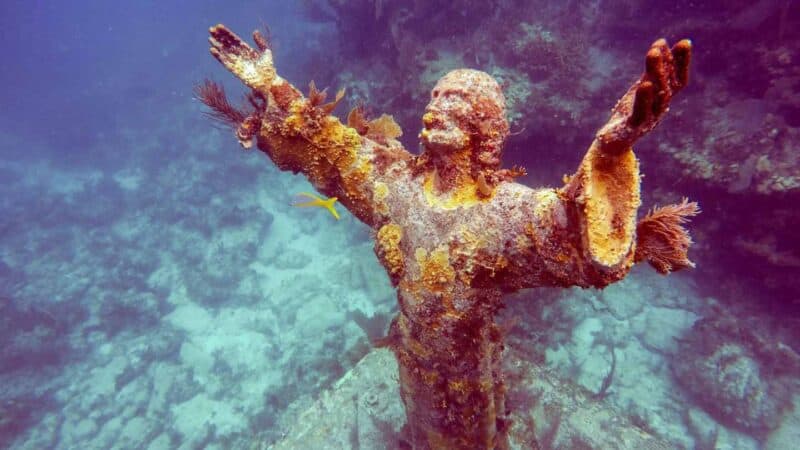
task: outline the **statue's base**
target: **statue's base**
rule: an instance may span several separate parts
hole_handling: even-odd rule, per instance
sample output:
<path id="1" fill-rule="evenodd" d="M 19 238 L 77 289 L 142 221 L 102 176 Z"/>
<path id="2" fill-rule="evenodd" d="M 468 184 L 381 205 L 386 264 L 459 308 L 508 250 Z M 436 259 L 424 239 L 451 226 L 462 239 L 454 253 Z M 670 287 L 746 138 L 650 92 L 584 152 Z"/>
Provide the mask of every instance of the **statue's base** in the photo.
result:
<path id="1" fill-rule="evenodd" d="M 602 401 L 593 399 L 591 393 L 567 381 L 558 378 L 548 371 L 520 359 L 513 351 L 508 351 L 504 362 L 509 387 L 508 402 L 513 409 L 510 439 L 512 449 L 592 448 L 639 449 L 669 449 L 675 447 L 633 425 L 629 419 Z M 269 448 L 276 449 L 402 449 L 402 428 L 405 422 L 405 412 L 399 395 L 397 363 L 392 353 L 385 349 L 378 349 L 369 353 L 349 372 L 328 390 L 322 393 L 314 404 L 299 415 L 285 439 Z"/>

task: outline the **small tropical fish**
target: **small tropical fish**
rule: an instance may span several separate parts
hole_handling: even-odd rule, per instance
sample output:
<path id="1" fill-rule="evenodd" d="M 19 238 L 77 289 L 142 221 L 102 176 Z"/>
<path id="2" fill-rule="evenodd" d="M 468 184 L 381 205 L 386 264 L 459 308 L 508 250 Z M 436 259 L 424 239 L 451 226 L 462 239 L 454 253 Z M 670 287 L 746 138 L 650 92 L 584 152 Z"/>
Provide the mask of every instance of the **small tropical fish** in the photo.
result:
<path id="1" fill-rule="evenodd" d="M 326 209 L 333 215 L 335 219 L 339 220 L 340 216 L 334 207 L 334 203 L 337 201 L 337 197 L 332 197 L 327 199 L 323 199 L 313 194 L 305 192 L 302 192 L 296 195 L 306 197 L 311 199 L 311 201 L 295 203 L 291 206 L 300 207 L 321 207 Z"/>

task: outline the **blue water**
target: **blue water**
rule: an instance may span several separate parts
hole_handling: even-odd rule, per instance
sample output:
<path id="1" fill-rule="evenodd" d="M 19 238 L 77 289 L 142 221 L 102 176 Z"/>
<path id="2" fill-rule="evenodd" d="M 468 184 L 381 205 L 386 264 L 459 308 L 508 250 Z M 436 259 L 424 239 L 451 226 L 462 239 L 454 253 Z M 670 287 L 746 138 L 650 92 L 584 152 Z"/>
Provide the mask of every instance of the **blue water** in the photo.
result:
<path id="1" fill-rule="evenodd" d="M 245 38 L 256 28 L 267 30 L 279 73 L 305 93 L 310 80 L 332 92 L 344 86 L 348 94 L 335 113 L 344 119 L 350 108 L 362 103 L 373 117 L 391 112 L 404 131 L 401 142 L 416 153 L 420 119 L 435 81 L 460 66 L 485 70 L 498 79 L 505 92 L 512 134 L 505 147 L 504 166 L 523 165 L 529 172 L 521 181 L 532 186 L 559 185 L 563 174 L 572 172 L 615 101 L 641 73 L 646 48 L 657 38 L 692 38 L 695 51 L 689 87 L 675 100 L 664 122 L 636 146 L 644 177 L 642 211 L 687 197 L 700 203 L 703 213 L 690 224 L 695 243 L 689 254 L 697 268 L 664 278 L 642 264 L 624 281 L 603 291 L 576 289 L 522 292 L 509 299 L 508 315 L 524 317 L 508 339 L 510 344 L 575 385 L 597 392 L 615 352 L 615 380 L 603 400 L 645 430 L 680 448 L 716 444 L 721 448 L 779 448 L 796 431 L 800 341 L 800 285 L 796 276 L 800 263 L 800 167 L 798 147 L 800 140 L 800 10 L 794 1 L 722 2 L 522 2 L 513 0 L 408 2 L 311 0 L 299 2 L 253 1 L 28 2 L 7 0 L 0 5 L 4 60 L 0 68 L 0 351 L 0 448 L 242 448 L 272 444 L 291 434 L 295 417 L 367 355 L 397 310 L 394 290 L 373 252 L 370 230 L 339 206 L 340 221 L 320 209 L 292 208 L 296 193 L 314 189 L 300 177 L 277 170 L 261 152 L 241 150 L 230 130 L 208 120 L 192 89 L 206 78 L 220 82 L 236 102 L 245 91 L 208 53 L 208 27 L 221 22 Z"/>

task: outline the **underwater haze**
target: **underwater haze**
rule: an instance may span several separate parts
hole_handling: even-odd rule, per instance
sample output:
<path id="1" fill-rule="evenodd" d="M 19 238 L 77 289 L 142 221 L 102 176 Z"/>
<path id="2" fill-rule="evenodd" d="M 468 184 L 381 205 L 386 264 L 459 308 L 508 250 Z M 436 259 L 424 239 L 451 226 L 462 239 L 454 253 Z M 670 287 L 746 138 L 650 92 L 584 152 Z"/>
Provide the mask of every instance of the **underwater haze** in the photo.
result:
<path id="1" fill-rule="evenodd" d="M 370 118 L 393 115 L 380 139 L 396 139 L 417 154 L 423 114 L 437 80 L 455 68 L 479 69 L 493 76 L 503 90 L 510 130 L 501 165 L 527 169 L 516 181 L 532 187 L 564 185 L 617 101 L 645 70 L 645 54 L 657 38 L 693 40 L 689 85 L 674 99 L 662 123 L 634 146 L 643 176 L 640 218 L 656 207 L 689 199 L 700 204 L 701 213 L 686 224 L 694 241 L 688 253 L 695 266 L 664 277 L 647 264 L 636 264 L 626 278 L 603 289 L 543 287 L 508 294 L 497 320 L 505 330 L 508 361 L 523 360 L 559 382 L 548 389 L 518 382 L 507 360 L 508 406 L 519 424 L 529 423 L 540 448 L 592 448 L 601 444 L 579 437 L 614 433 L 604 427 L 588 430 L 569 418 L 577 395 L 669 448 L 793 449 L 800 433 L 800 126 L 800 5 L 794 0 L 629 1 L 458 0 L 148 1 L 3 1 L 0 7 L 5 59 L 0 70 L 0 321 L 0 449 L 227 449 L 312 448 L 303 429 L 331 435 L 328 448 L 409 449 L 396 371 L 380 363 L 392 319 L 398 314 L 397 293 L 375 250 L 374 232 L 338 202 L 295 207 L 320 195 L 304 176 L 281 170 L 259 149 L 242 149 L 235 130 L 214 118 L 198 89 L 207 78 L 219 83 L 237 106 L 248 92 L 209 52 L 209 27 L 221 23 L 245 38 L 258 28 L 267 39 L 278 74 L 311 98 L 309 83 L 345 95 L 332 114 L 353 126 L 347 112 L 357 108 Z M 381 388 L 354 394 L 325 414 L 313 414 L 362 375 Z M 336 415 L 347 425 L 325 429 L 324 422 Z"/>

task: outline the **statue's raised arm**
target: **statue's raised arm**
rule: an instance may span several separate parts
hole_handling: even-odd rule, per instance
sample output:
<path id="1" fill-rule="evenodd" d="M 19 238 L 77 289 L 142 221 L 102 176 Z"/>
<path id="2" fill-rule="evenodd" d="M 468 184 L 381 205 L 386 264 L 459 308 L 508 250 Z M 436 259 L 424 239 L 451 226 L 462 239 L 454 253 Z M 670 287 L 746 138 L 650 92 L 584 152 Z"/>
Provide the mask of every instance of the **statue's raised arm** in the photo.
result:
<path id="1" fill-rule="evenodd" d="M 608 121 L 598 132 L 574 175 L 567 178 L 565 186 L 555 191 L 559 200 L 549 202 L 547 206 L 541 204 L 541 198 L 551 198 L 544 189 L 538 192 L 537 209 L 527 233 L 543 263 L 558 284 L 573 284 L 602 287 L 625 276 L 634 262 L 647 261 L 662 274 L 692 266 L 686 254 L 691 241 L 682 225 L 699 211 L 696 203 L 686 201 L 656 209 L 637 223 L 637 212 L 640 205 L 640 168 L 632 147 L 637 140 L 653 129 L 664 116 L 674 95 L 688 84 L 691 44 L 689 40 L 681 40 L 670 49 L 664 39 L 659 39 L 651 45 L 645 59 L 645 71 L 616 104 Z"/>
<path id="2" fill-rule="evenodd" d="M 247 97 L 249 105 L 239 108 L 232 106 L 227 100 L 221 86 L 209 81 L 196 89 L 199 98 L 210 108 L 213 117 L 235 128 L 238 140 L 243 147 L 250 148 L 255 140 L 258 148 L 268 155 L 280 169 L 304 174 L 317 190 L 330 197 L 334 197 L 360 220 L 372 226 L 376 219 L 374 208 L 374 183 L 381 178 L 375 171 L 376 166 L 386 166 L 395 161 L 408 161 L 411 157 L 394 138 L 400 134 L 399 127 L 387 116 L 368 122 L 357 109 L 350 113 L 348 127 L 330 114 L 345 93 L 340 90 L 333 101 L 325 103 L 326 93 L 318 91 L 312 81 L 307 98 L 296 88 L 277 74 L 268 42 L 257 30 L 253 34 L 254 48 L 224 26 L 217 25 L 210 28 L 211 54 L 251 90 Z"/>

